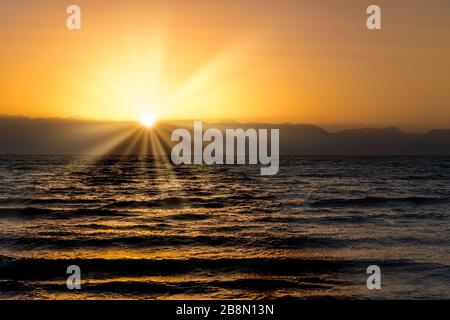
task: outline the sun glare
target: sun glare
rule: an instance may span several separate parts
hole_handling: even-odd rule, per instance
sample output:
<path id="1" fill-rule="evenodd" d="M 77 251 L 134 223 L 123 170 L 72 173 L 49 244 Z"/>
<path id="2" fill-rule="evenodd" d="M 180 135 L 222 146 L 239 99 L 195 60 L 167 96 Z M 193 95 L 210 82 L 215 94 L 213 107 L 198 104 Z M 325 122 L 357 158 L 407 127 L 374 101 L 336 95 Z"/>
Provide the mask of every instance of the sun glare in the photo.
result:
<path id="1" fill-rule="evenodd" d="M 148 128 L 150 128 L 154 126 L 156 120 L 156 116 L 153 114 L 145 114 L 147 115 L 143 115 L 139 120 L 140 124 Z"/>

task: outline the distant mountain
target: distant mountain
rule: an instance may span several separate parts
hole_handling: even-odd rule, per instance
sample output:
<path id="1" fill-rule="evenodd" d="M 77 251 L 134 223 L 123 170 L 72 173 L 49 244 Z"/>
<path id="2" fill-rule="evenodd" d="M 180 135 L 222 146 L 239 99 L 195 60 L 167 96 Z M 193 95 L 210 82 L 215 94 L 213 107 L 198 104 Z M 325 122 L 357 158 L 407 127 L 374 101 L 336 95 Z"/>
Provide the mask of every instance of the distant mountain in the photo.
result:
<path id="1" fill-rule="evenodd" d="M 227 128 L 280 128 L 280 149 L 282 154 L 303 155 L 444 155 L 450 154 L 450 129 L 437 129 L 421 134 L 406 134 L 395 128 L 385 128 L 381 129 L 373 128 L 350 129 L 333 132 L 329 132 L 317 126 L 306 124 L 288 124 L 236 123 L 216 123 L 212 124 L 204 123 L 204 129 L 215 127 L 223 130 Z M 64 119 L 31 119 L 24 117 L 0 117 L 0 154 L 88 154 L 107 151 L 118 154 L 127 153 L 140 153 L 142 143 L 137 143 L 143 136 L 134 122 L 88 121 Z M 171 148 L 170 134 L 174 128 L 192 126 L 192 122 L 171 121 L 167 123 L 158 125 L 158 136 L 162 143 L 166 152 Z"/>
<path id="2" fill-rule="evenodd" d="M 377 138 L 385 136 L 387 137 L 390 136 L 404 136 L 404 133 L 399 130 L 399 129 L 394 127 L 391 127 L 387 128 L 380 129 L 376 128 L 372 128 L 352 129 L 347 129 L 336 132 L 336 135 L 343 136 L 351 137 L 352 136 L 357 136 L 369 138 Z"/>

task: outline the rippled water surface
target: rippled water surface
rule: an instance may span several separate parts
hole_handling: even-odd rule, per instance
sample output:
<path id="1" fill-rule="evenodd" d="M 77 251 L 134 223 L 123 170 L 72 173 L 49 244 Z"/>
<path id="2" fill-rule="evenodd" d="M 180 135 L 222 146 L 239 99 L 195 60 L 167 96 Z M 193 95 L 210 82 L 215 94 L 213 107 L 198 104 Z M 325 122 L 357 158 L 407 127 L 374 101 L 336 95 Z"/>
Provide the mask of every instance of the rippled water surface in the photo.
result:
<path id="1" fill-rule="evenodd" d="M 0 298 L 143 298 L 154 299 L 305 298 L 450 298 L 450 157 L 282 157 L 278 176 L 260 177 L 258 166 L 173 166 L 161 158 L 130 156 L 111 156 L 99 158 L 56 156 L 0 156 Z M 66 267 L 73 264 L 80 266 L 82 273 L 82 290 L 72 292 L 66 288 Z M 382 269 L 382 290 L 370 291 L 366 289 L 366 268 L 374 263 Z"/>

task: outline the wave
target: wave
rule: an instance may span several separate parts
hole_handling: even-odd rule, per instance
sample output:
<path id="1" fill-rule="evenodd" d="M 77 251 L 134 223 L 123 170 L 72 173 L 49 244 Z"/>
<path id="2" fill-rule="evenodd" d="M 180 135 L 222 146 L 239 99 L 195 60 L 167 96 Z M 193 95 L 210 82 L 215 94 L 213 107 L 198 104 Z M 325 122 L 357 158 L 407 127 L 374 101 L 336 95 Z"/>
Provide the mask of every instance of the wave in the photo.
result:
<path id="1" fill-rule="evenodd" d="M 175 283 L 171 283 L 151 281 L 113 281 L 92 283 L 87 283 L 83 285 L 83 292 L 99 293 L 103 294 L 107 293 L 124 294 L 157 295 L 169 295 L 185 293 L 196 294 L 202 294 L 214 292 L 218 290 L 207 286 L 209 284 L 199 281 L 180 281 Z M 43 288 L 49 290 L 63 290 L 61 285 L 55 284 L 51 286 L 48 285 Z"/>
<path id="2" fill-rule="evenodd" d="M 175 197 L 170 197 L 158 199 L 146 200 L 133 200 L 117 201 L 104 205 L 103 208 L 124 209 L 139 209 L 160 208 L 164 208 L 168 209 L 173 208 L 180 208 L 185 206 L 189 206 L 195 208 L 222 208 L 228 205 L 240 205 L 242 202 L 274 200 L 276 196 L 268 195 L 259 195 L 241 194 L 239 195 L 231 195 L 215 197 L 201 197 L 197 196 Z"/>
<path id="3" fill-rule="evenodd" d="M 360 207 L 380 207 L 391 206 L 408 205 L 419 206 L 440 204 L 449 202 L 449 199 L 446 199 L 434 197 L 425 197 L 413 196 L 411 197 L 401 197 L 397 198 L 381 197 L 348 198 L 337 198 L 318 200 L 309 202 L 309 205 L 313 207 L 353 207 L 351 206 Z"/>
<path id="4" fill-rule="evenodd" d="M 24 208 L 0 208 L 0 218 L 7 218 L 18 217 L 22 218 L 39 216 L 48 214 L 55 213 L 55 211 L 50 209 L 37 208 L 33 207 L 26 207 Z"/>
<path id="5" fill-rule="evenodd" d="M 172 215 L 168 218 L 175 220 L 188 221 L 192 221 L 205 220 L 210 218 L 210 215 L 206 214 L 195 214 L 188 213 L 184 214 L 180 214 Z"/>
<path id="6" fill-rule="evenodd" d="M 196 293 L 201 294 L 217 292 L 222 289 L 235 290 L 256 291 L 300 289 L 320 289 L 326 287 L 326 284 L 310 283 L 299 280 L 295 281 L 273 279 L 255 278 L 244 278 L 232 280 L 192 281 L 162 282 L 150 281 L 122 281 L 94 282 L 83 285 L 83 292 L 88 292 L 134 294 L 147 295 L 155 294 L 162 295 L 167 294 L 171 295 L 185 293 L 195 294 Z M 43 288 L 50 290 L 61 290 L 62 285 L 54 285 L 50 287 L 48 285 Z M 344 281 L 339 284 L 344 284 Z"/>
<path id="7" fill-rule="evenodd" d="M 75 226 L 74 227 L 82 229 L 93 230 L 103 230 L 107 231 L 116 230 L 124 230 L 129 231 L 133 230 L 144 231 L 149 231 L 158 230 L 166 228 L 171 226 L 168 224 L 163 223 L 159 223 L 152 225 L 142 225 L 138 224 L 128 225 L 121 226 L 123 225 L 105 225 L 94 223 L 91 223 L 87 224 L 79 224 Z"/>
<path id="8" fill-rule="evenodd" d="M 316 289 L 323 288 L 325 284 L 314 283 L 301 281 L 294 281 L 274 279 L 248 278 L 239 279 L 227 281 L 212 281 L 209 285 L 228 289 L 251 290 L 269 290 L 284 289 L 282 290 L 291 289 Z"/>
<path id="9" fill-rule="evenodd" d="M 449 179 L 449 176 L 442 174 L 425 174 L 421 175 L 410 175 L 402 177 L 398 177 L 397 179 L 402 180 L 408 180 L 406 181 L 413 180 L 433 180 L 431 181 L 438 180 L 444 180 Z"/>
<path id="10" fill-rule="evenodd" d="M 127 216 L 131 215 L 131 213 L 113 210 L 101 209 L 74 209 L 72 210 L 68 209 L 64 210 L 56 209 L 51 209 L 36 207 L 31 207 L 17 208 L 11 207 L 13 208 L 0 208 L 0 218 L 16 218 L 21 219 L 25 218 L 48 217 L 59 219 L 64 219 L 72 217 L 87 216 Z"/>
<path id="11" fill-rule="evenodd" d="M 408 260 L 400 260 L 374 261 L 366 259 L 355 260 L 335 259 L 267 258 L 228 258 L 206 259 L 195 258 L 189 259 L 164 259 L 160 260 L 148 259 L 47 259 L 13 258 L 6 256 L 0 256 L 0 278 L 5 279 L 45 279 L 58 278 L 65 275 L 64 271 L 70 265 L 79 265 L 85 275 L 97 276 L 101 274 L 111 276 L 140 276 L 190 274 L 201 272 L 208 274 L 214 272 L 231 274 L 235 273 L 258 275 L 277 275 L 292 276 L 331 272 L 364 272 L 368 265 L 379 264 L 387 268 L 402 268 L 410 271 L 421 270 L 447 270 L 448 266 L 432 263 L 421 263 Z M 238 285 L 256 286 L 250 279 Z M 303 278 L 311 284 L 315 281 L 309 277 Z"/>
<path id="12" fill-rule="evenodd" d="M 82 236 L 78 232 L 70 231 L 43 231 L 31 236 L 0 236 L 0 246 L 4 246 L 29 250 L 48 249 L 57 250 L 91 248 L 111 248 L 124 247 L 131 249 L 175 247 L 220 247 L 224 250 L 236 248 L 243 249 L 288 249 L 292 250 L 311 249 L 337 249 L 349 247 L 354 248 L 369 244 L 374 245 L 386 246 L 402 244 L 411 244 L 415 246 L 448 246 L 448 240 L 436 238 L 417 238 L 410 236 L 397 235 L 380 238 L 366 237 L 362 236 L 349 239 L 327 237 L 295 236 L 278 237 L 274 236 L 262 236 L 258 234 L 252 234 L 247 236 L 217 235 L 197 235 L 193 236 L 173 234 L 153 234 L 129 236 L 111 236 L 111 232 L 100 232 Z M 147 231 L 158 230 L 150 227 Z"/>
<path id="13" fill-rule="evenodd" d="M 167 208 L 178 208 L 183 206 L 186 201 L 180 197 L 168 197 L 168 198 L 140 201 L 133 200 L 129 201 L 128 200 L 122 201 L 117 201 L 104 205 L 103 208 L 122 209 L 126 208 L 129 209 L 145 209 L 158 207 Z"/>
<path id="14" fill-rule="evenodd" d="M 332 285 L 343 285 L 348 283 L 341 281 L 337 284 L 333 284 L 334 281 L 321 283 L 312 283 L 301 280 L 294 281 L 273 279 L 257 278 L 246 278 L 231 280 L 190 280 L 171 282 L 165 282 L 163 278 L 159 281 L 151 281 L 147 279 L 138 279 L 125 281 L 114 278 L 108 281 L 90 281 L 82 284 L 82 289 L 83 293 L 100 294 L 101 296 L 112 294 L 115 296 L 118 294 L 149 297 L 154 295 L 160 298 L 164 296 L 169 296 L 179 294 L 197 294 L 202 295 L 223 292 L 223 290 L 243 290 L 248 297 L 253 292 L 262 292 L 266 293 L 277 290 L 284 290 L 301 289 L 305 290 L 310 289 L 322 289 Z M 66 292 L 65 282 L 54 283 L 42 282 L 38 283 L 34 282 L 25 284 L 21 281 L 14 280 L 0 281 L 0 288 L 4 293 L 25 292 L 32 292 L 35 290 L 50 292 Z"/>
<path id="15" fill-rule="evenodd" d="M 98 204 L 99 200 L 90 199 L 68 198 L 39 198 L 35 199 L 17 198 L 8 198 L 4 199 L 0 199 L 0 204 L 3 205 L 18 206 L 49 205 L 87 205 Z"/>
<path id="16" fill-rule="evenodd" d="M 267 194 L 256 194 L 242 193 L 240 194 L 227 196 L 222 199 L 233 200 L 247 201 L 252 200 L 272 200 L 276 199 L 276 196 L 275 195 Z"/>
<path id="17" fill-rule="evenodd" d="M 50 248 L 61 249 L 91 247 L 102 247 L 125 246 L 129 248 L 161 247 L 166 246 L 212 246 L 235 247 L 294 249 L 318 247 L 325 247 L 333 248 L 342 247 L 348 245 L 352 241 L 321 237 L 294 236 L 288 237 L 276 237 L 272 236 L 262 237 L 244 237 L 220 235 L 199 235 L 195 236 L 171 235 L 145 235 L 127 236 L 107 237 L 105 233 L 92 233 L 87 236 L 81 236 L 77 233 L 72 233 L 72 237 L 25 236 L 27 237 L 0 237 L 0 245 L 21 246 L 28 248 Z"/>

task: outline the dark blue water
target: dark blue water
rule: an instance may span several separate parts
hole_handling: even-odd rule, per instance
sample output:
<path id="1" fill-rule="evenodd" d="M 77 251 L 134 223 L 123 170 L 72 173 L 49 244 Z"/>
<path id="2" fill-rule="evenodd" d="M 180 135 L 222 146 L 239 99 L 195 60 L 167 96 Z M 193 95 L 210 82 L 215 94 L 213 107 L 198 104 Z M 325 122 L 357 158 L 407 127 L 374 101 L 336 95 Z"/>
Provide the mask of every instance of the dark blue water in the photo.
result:
<path id="1" fill-rule="evenodd" d="M 173 166 L 163 158 L 131 156 L 111 156 L 99 158 L 56 156 L 0 156 L 0 298 L 111 298 L 186 299 L 273 298 L 406 298 L 425 299 L 450 298 L 450 157 L 281 157 L 280 172 L 277 176 L 259 176 L 259 166 Z M 66 289 L 66 267 L 77 264 L 82 270 L 82 289 L 76 292 Z M 377 264 L 382 270 L 382 289 L 371 291 L 366 288 L 367 266 Z"/>

